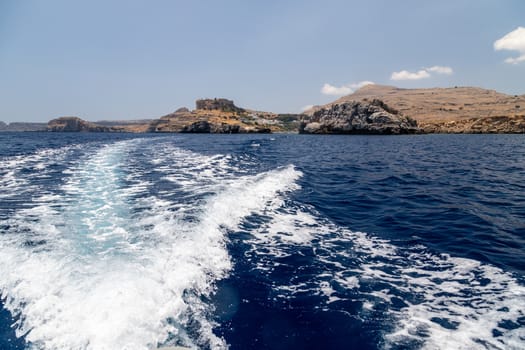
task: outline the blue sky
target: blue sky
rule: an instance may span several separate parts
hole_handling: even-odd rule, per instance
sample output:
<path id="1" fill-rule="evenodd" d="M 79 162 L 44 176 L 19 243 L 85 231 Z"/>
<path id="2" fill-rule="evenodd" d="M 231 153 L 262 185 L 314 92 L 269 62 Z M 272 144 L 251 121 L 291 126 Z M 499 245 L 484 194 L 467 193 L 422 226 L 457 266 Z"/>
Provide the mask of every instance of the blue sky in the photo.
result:
<path id="1" fill-rule="evenodd" d="M 354 90 L 367 81 L 404 87 L 478 86 L 512 94 L 525 94 L 525 29 L 525 0 L 360 1 L 326 0 L 321 1 L 175 0 L 142 1 L 0 0 L 0 121 L 45 121 L 59 116 L 76 115 L 88 120 L 148 118 L 161 116 L 183 106 L 194 108 L 194 99 L 206 97 L 227 97 L 241 107 L 278 112 L 299 112 L 305 105 L 325 103 Z"/>

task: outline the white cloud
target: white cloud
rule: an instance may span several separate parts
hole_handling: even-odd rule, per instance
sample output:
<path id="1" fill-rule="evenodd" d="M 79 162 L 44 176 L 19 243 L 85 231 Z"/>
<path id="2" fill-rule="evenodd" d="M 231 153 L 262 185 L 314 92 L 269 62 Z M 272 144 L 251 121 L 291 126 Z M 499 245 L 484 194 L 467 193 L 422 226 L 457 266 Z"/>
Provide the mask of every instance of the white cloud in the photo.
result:
<path id="1" fill-rule="evenodd" d="M 505 59 L 504 63 L 505 62 L 511 64 L 517 64 L 521 62 L 525 61 L 525 54 L 524 54 L 520 56 L 515 58 L 510 57 L 510 58 Z"/>
<path id="2" fill-rule="evenodd" d="M 350 94 L 354 92 L 355 90 L 360 88 L 366 85 L 374 84 L 373 82 L 369 81 L 361 81 L 361 82 L 344 85 L 343 85 L 339 87 L 331 85 L 332 84 L 325 83 L 321 89 L 321 93 L 327 95 L 332 95 L 337 96 Z"/>
<path id="3" fill-rule="evenodd" d="M 391 80 L 418 80 L 428 78 L 430 77 L 430 74 L 425 70 L 420 70 L 416 72 L 410 72 L 406 70 L 404 70 L 397 72 L 393 72 L 391 76 Z"/>
<path id="4" fill-rule="evenodd" d="M 342 86 L 338 87 L 325 83 L 321 89 L 321 93 L 327 95 L 344 95 L 349 94 L 353 91 L 350 87 L 346 86 Z"/>
<path id="5" fill-rule="evenodd" d="M 499 39 L 494 42 L 494 49 L 498 51 L 503 50 L 517 51 L 520 55 L 517 57 L 510 57 L 505 60 L 506 63 L 515 64 L 525 61 L 525 28 L 519 26 L 518 28 Z"/>
<path id="6" fill-rule="evenodd" d="M 309 110 L 315 106 L 313 105 L 307 105 L 301 108 L 301 112 L 305 112 L 305 111 Z"/>
<path id="7" fill-rule="evenodd" d="M 433 73 L 449 75 L 453 74 L 453 68 L 446 66 L 440 66 L 436 65 L 431 67 L 422 69 L 416 72 L 412 72 L 404 70 L 397 72 L 393 72 L 391 76 L 391 80 L 417 80 L 429 78 L 433 75 L 430 73 Z"/>
<path id="8" fill-rule="evenodd" d="M 426 68 L 427 73 L 428 72 L 434 72 L 440 74 L 450 75 L 453 74 L 453 70 L 451 67 L 445 66 L 432 66 L 434 67 Z"/>

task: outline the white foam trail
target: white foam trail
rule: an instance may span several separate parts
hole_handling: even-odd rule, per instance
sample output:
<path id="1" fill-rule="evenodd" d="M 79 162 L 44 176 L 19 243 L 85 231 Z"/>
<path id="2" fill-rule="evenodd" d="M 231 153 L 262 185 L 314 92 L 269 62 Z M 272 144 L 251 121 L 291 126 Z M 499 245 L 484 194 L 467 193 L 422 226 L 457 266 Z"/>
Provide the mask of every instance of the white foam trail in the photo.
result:
<path id="1" fill-rule="evenodd" d="M 32 185 L 32 181 L 46 177 L 49 173 L 49 169 L 50 165 L 60 163 L 72 152 L 79 149 L 79 145 L 72 145 L 54 149 L 41 149 L 32 154 L 7 157 L 0 159 L 0 198 L 6 199 L 16 197 L 34 190 L 36 186 Z M 21 173 L 25 170 L 25 174 Z"/>
<path id="2" fill-rule="evenodd" d="M 395 331 L 385 337 L 390 345 L 408 340 L 424 341 L 423 349 L 486 349 L 518 349 L 525 343 L 525 328 L 515 322 L 525 316 L 525 288 L 510 275 L 497 268 L 468 259 L 443 256 L 419 256 L 413 260 L 414 266 L 408 266 L 400 270 L 393 285 L 402 292 L 419 295 L 421 302 L 409 302 L 407 307 L 394 313 L 398 320 Z M 502 325 L 506 320 L 516 324 L 517 328 L 513 330 L 507 329 Z"/>
<path id="3" fill-rule="evenodd" d="M 214 290 L 214 282 L 226 276 L 231 268 L 231 262 L 225 245 L 227 229 L 235 230 L 244 217 L 254 212 L 262 212 L 274 202 L 278 193 L 293 190 L 300 173 L 291 166 L 254 176 L 243 176 L 234 181 L 222 181 L 221 160 L 227 157 L 206 157 L 196 160 L 194 153 L 185 158 L 179 154 L 180 163 L 172 163 L 173 168 L 192 162 L 209 164 L 210 172 L 203 168 L 196 174 L 186 176 L 196 189 L 199 182 L 207 187 L 205 198 L 193 212 L 195 219 L 188 222 L 187 213 L 172 201 L 148 196 L 148 186 L 129 165 L 129 153 L 142 146 L 141 141 L 133 140 L 104 146 L 71 168 L 68 181 L 62 187 L 62 194 L 40 199 L 39 204 L 29 209 L 21 210 L 7 222 L 11 230 L 0 236 L 0 289 L 6 306 L 12 313 L 20 316 L 16 331 L 18 336 L 23 336 L 36 349 L 97 349 L 152 349 L 164 344 L 221 349 L 227 348 L 225 341 L 213 334 L 214 323 L 209 319 L 210 307 L 204 301 Z M 199 181 L 193 177 L 205 173 Z M 188 331 L 199 335 L 196 340 Z M 162 159 L 157 164 L 164 167 Z M 167 152 L 166 161 L 172 156 Z"/>
<path id="4" fill-rule="evenodd" d="M 220 155 L 207 156 L 175 147 L 172 144 L 166 143 L 157 146 L 155 154 L 150 163 L 155 166 L 156 170 L 164 174 L 163 178 L 179 186 L 189 193 L 196 194 L 205 193 L 219 185 L 225 183 L 229 180 L 231 182 L 235 181 L 238 176 L 246 173 L 246 170 L 241 169 L 231 164 L 233 159 L 232 155 Z M 172 164 L 177 164 L 176 168 Z"/>
<path id="5" fill-rule="evenodd" d="M 272 212 L 265 213 L 272 218 L 258 229 L 251 232 L 253 248 L 250 254 L 257 255 L 257 267 L 262 273 L 271 274 L 274 269 L 276 259 L 293 254 L 299 247 L 310 246 L 315 249 L 317 262 L 326 269 L 310 279 L 290 277 L 290 284 L 274 287 L 280 298 L 288 299 L 297 294 L 324 295 L 327 309 L 340 300 L 359 298 L 362 302 L 362 318 L 366 317 L 377 309 L 385 316 L 392 329 L 385 324 L 384 345 L 386 349 L 402 346 L 429 349 L 521 349 L 525 341 L 525 327 L 521 324 L 525 316 L 525 287 L 511 275 L 498 268 L 469 259 L 431 254 L 424 247 L 400 248 L 386 240 L 375 238 L 362 232 L 353 232 L 320 219 L 311 208 L 272 207 Z M 340 311 L 336 303 L 334 309 Z M 270 255 L 262 260 L 263 255 Z"/>

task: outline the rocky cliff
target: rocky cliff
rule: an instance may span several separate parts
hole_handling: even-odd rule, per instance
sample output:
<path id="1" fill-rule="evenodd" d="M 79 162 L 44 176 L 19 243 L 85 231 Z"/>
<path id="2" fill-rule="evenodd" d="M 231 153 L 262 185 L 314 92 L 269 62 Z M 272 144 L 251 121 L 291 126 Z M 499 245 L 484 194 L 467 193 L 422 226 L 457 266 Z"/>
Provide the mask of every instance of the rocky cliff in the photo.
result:
<path id="1" fill-rule="evenodd" d="M 416 121 L 408 117 L 402 115 L 379 100 L 374 100 L 370 103 L 353 101 L 333 105 L 328 108 L 322 108 L 318 110 L 310 117 L 305 117 L 299 128 L 299 133 L 312 134 L 406 134 L 422 133 L 421 129 L 417 125 Z"/>
<path id="2" fill-rule="evenodd" d="M 98 125 L 94 123 L 88 122 L 77 117 L 59 117 L 61 118 L 54 119 L 48 122 L 47 131 L 56 132 L 111 132 L 118 131 L 110 127 Z"/>

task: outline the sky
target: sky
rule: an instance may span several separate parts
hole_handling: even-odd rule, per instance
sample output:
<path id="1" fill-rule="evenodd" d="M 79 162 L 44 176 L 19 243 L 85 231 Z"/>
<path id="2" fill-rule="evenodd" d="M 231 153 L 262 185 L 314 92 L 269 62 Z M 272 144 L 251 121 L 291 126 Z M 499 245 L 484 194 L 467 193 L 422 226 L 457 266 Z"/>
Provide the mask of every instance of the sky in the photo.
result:
<path id="1" fill-rule="evenodd" d="M 327 103 L 368 83 L 392 85 L 405 88 L 477 86 L 511 94 L 525 94 L 525 0 L 401 0 L 353 0 L 221 0 L 89 0 L 0 0 L 0 121 L 11 122 L 24 121 L 45 122 L 56 117 L 72 115 L 91 121 L 125 119 L 156 118 L 182 107 L 194 108 L 196 99 L 218 97 L 232 99 L 240 107 L 265 111 L 295 113 L 310 105 Z"/>

